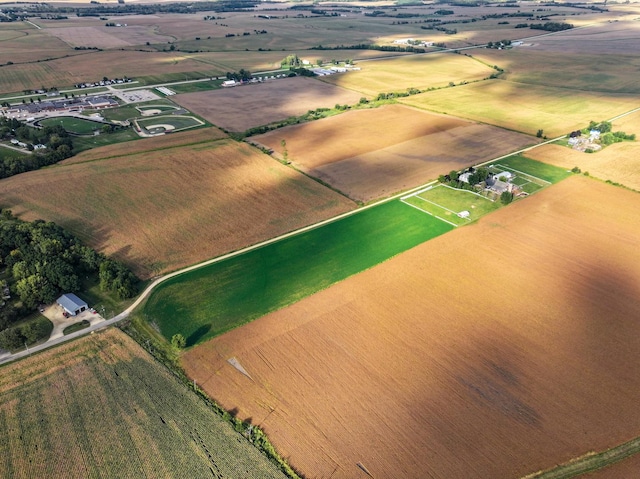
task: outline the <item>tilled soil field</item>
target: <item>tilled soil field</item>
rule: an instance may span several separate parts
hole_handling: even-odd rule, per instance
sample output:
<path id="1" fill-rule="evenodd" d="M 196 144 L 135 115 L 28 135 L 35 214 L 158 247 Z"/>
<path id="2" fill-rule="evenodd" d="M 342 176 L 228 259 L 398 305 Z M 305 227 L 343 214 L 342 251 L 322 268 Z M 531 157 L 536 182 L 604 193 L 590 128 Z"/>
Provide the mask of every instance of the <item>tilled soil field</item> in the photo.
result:
<path id="1" fill-rule="evenodd" d="M 640 220 L 637 214 L 638 194 L 577 175 L 527 199 L 488 215 L 472 226 L 457 229 L 286 308 L 188 351 L 182 359 L 187 371 L 210 395 L 245 419 L 264 428 L 281 453 L 307 477 L 366 478 L 364 469 L 376 478 L 517 478 L 592 451 L 604 450 L 640 434 L 637 395 L 640 385 L 640 304 L 640 251 L 637 247 Z M 243 374 L 227 361 L 231 360 L 245 369 Z"/>

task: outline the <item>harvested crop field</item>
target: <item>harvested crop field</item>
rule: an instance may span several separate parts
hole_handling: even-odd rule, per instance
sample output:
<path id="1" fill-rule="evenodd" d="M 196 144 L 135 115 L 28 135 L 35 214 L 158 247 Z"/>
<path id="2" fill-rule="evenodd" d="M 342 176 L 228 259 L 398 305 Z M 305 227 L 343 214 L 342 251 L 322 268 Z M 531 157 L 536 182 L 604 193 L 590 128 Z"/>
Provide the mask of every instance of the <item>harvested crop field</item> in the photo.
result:
<path id="1" fill-rule="evenodd" d="M 449 53 L 445 54 L 415 55 L 362 62 L 358 63 L 359 71 L 322 77 L 322 81 L 353 90 L 372 96 L 382 92 L 401 92 L 411 88 L 423 89 L 446 86 L 452 81 L 456 83 L 477 80 L 487 77 L 495 71 L 488 66 L 469 57 Z"/>
<path id="2" fill-rule="evenodd" d="M 107 254 L 112 254 L 131 265 L 139 276 L 147 277 L 201 261 L 339 214 L 356 207 L 351 201 L 243 143 L 225 139 L 218 141 L 68 165 L 25 173 L 0 181 L 0 204 L 27 220 L 39 218 L 54 221 L 73 232 L 90 245 Z M 74 185 L 68 189 L 60 185 Z"/>
<path id="3" fill-rule="evenodd" d="M 203 143 L 224 138 L 227 136 L 223 131 L 213 127 L 191 131 L 179 132 L 167 135 L 150 138 L 146 138 L 128 142 L 114 144 L 85 151 L 61 163 L 65 165 L 87 161 L 141 153 L 151 151 L 158 151 L 166 149 Z"/>
<path id="4" fill-rule="evenodd" d="M 585 127 L 591 119 L 598 118 L 608 119 L 640 106 L 637 96 L 586 92 L 499 80 L 492 80 L 439 90 L 399 99 L 401 103 L 434 111 L 463 117 L 535 135 L 538 129 L 543 129 L 545 135 L 552 137 L 568 133 L 570 131 Z"/>
<path id="5" fill-rule="evenodd" d="M 376 109 L 356 110 L 320 120 L 283 128 L 251 138 L 283 155 L 284 151 L 281 141 L 285 140 L 288 159 L 300 170 L 325 182 L 354 199 L 365 202 L 422 184 L 454 169 L 458 170 L 502 154 L 505 154 L 536 142 L 532 137 L 486 125 L 481 125 L 449 116 L 434 114 L 399 105 L 388 105 Z"/>
<path id="6" fill-rule="evenodd" d="M 629 19 L 610 23 L 599 23 L 585 28 L 568 30 L 557 34 L 533 39 L 531 49 L 564 54 L 581 53 L 588 53 L 601 56 L 608 55 L 634 55 L 640 48 L 640 38 L 637 33 L 637 19 Z"/>
<path id="7" fill-rule="evenodd" d="M 233 477 L 262 478 L 285 478 L 274 465 L 191 391 L 126 335 L 115 328 L 59 347 L 4 367 L 0 376 L 0 420 L 4 437 L 0 445 L 0 476 L 4 478 L 66 478 L 111 477 L 128 478 L 151 477 Z"/>
<path id="8" fill-rule="evenodd" d="M 528 156 L 539 161 L 569 169 L 577 166 L 584 172 L 601 179 L 619 183 L 630 188 L 640 191 L 640 144 L 636 142 L 624 142 L 611 145 L 598 152 L 590 154 L 574 150 L 567 147 L 556 145 L 545 145 L 527 152 Z"/>
<path id="9" fill-rule="evenodd" d="M 305 476 L 341 478 L 365 477 L 359 463 L 375 477 L 413 478 L 517 478 L 595 450 L 600 451 L 640 435 L 640 417 L 637 413 L 637 392 L 640 387 L 640 305 L 640 250 L 636 247 L 640 221 L 637 214 L 638 194 L 576 175 L 525 200 L 486 216 L 477 223 L 451 232 L 288 307 L 192 349 L 182 357 L 185 368 L 210 395 L 265 429 L 276 446 Z M 253 379 L 249 379 L 226 361 L 232 357 Z"/>
<path id="10" fill-rule="evenodd" d="M 312 109 L 323 107 L 333 107 L 337 104 L 356 104 L 360 98 L 361 94 L 323 83 L 310 78 L 299 77 L 279 79 L 262 83 L 210 91 L 180 94 L 172 98 L 175 102 L 219 127 L 236 132 L 243 132 L 250 128 L 263 125 L 293 116 L 298 116 Z"/>

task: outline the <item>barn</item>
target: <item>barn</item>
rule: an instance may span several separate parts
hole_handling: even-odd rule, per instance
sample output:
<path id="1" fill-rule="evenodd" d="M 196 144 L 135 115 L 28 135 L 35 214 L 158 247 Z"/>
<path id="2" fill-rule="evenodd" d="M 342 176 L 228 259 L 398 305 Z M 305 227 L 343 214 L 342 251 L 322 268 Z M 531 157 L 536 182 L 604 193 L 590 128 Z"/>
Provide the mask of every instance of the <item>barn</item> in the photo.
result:
<path id="1" fill-rule="evenodd" d="M 79 298 L 79 297 L 72 293 L 66 293 L 59 297 L 56 302 L 71 316 L 75 316 L 80 313 L 88 309 L 88 304 Z"/>

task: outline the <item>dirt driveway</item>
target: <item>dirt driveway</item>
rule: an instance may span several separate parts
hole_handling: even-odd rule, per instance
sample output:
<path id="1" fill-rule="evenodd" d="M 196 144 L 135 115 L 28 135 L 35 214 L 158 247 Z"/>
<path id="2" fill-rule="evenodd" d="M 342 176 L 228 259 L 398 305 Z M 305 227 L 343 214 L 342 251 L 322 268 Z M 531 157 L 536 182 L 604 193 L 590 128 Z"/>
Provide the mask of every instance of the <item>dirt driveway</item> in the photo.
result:
<path id="1" fill-rule="evenodd" d="M 79 322 L 86 319 L 92 325 L 104 321 L 104 318 L 97 313 L 93 313 L 89 310 L 84 311 L 78 315 L 67 318 L 63 315 L 64 309 L 56 303 L 46 306 L 41 313 L 51 321 L 54 326 L 49 341 L 57 338 L 63 336 L 63 332 L 66 327 Z"/>

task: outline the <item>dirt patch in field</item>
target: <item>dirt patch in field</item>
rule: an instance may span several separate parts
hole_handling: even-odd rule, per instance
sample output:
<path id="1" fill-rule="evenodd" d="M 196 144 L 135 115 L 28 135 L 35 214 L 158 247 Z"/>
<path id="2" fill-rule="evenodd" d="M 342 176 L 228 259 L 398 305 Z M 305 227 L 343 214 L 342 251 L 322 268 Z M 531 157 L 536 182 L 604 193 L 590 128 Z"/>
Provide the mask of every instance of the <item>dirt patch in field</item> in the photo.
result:
<path id="1" fill-rule="evenodd" d="M 321 120 L 284 128 L 251 138 L 284 156 L 286 146 L 287 157 L 301 170 L 326 182 L 354 199 L 365 202 L 422 184 L 454 169 L 460 169 L 534 143 L 534 139 L 528 136 L 448 116 L 433 114 L 400 105 L 390 105 L 370 110 L 358 110 Z"/>
<path id="2" fill-rule="evenodd" d="M 640 191 L 640 143 L 634 142 L 624 142 L 611 145 L 595 153 L 591 154 L 573 150 L 559 145 L 545 145 L 527 152 L 528 156 L 539 161 L 570 169 L 576 166 L 584 172 L 601 179 L 619 183 L 630 188 Z"/>
<path id="3" fill-rule="evenodd" d="M 484 217 L 479 223 L 453 231 L 319 293 L 187 352 L 182 361 L 190 376 L 226 408 L 235 408 L 239 416 L 263 427 L 281 453 L 307 477 L 365 478 L 357 464 L 365 466 L 374 477 L 487 478 L 514 478 L 561 463 L 592 450 L 603 450 L 640 434 L 636 395 L 640 384 L 640 336 L 639 332 L 640 254 L 637 243 L 640 219 L 636 213 L 639 195 L 577 175 L 534 196 Z M 254 381 L 226 362 L 234 356 Z"/>
<path id="4" fill-rule="evenodd" d="M 231 131 L 241 132 L 254 127 L 285 119 L 291 116 L 298 116 L 312 109 L 323 107 L 333 107 L 337 104 L 356 104 L 360 98 L 361 94 L 323 83 L 310 78 L 297 77 L 272 80 L 257 84 L 253 84 L 211 91 L 175 95 L 172 99 L 178 104 L 218 126 Z"/>
<path id="5" fill-rule="evenodd" d="M 99 161 L 87 161 L 19 175 L 3 180 L 0 190 L 0 204 L 27 220 L 39 218 L 55 221 L 78 235 L 89 244 L 107 254 L 111 254 L 133 266 L 137 274 L 147 277 L 201 261 L 272 237 L 352 209 L 355 205 L 351 201 L 245 144 L 224 139 L 220 141 L 122 156 Z"/>

